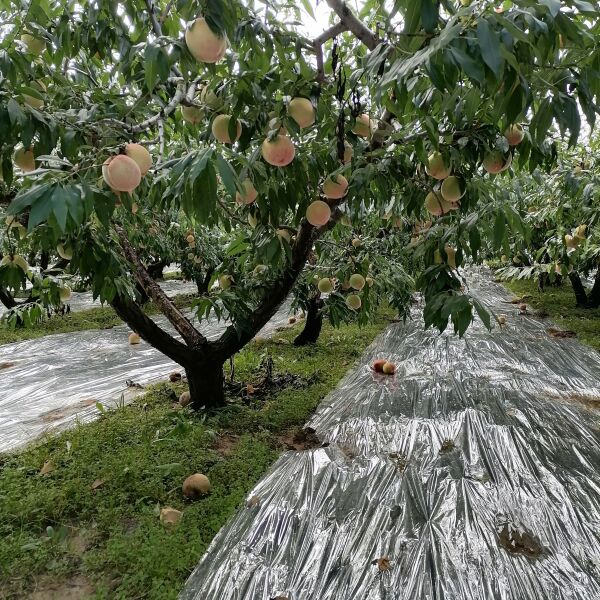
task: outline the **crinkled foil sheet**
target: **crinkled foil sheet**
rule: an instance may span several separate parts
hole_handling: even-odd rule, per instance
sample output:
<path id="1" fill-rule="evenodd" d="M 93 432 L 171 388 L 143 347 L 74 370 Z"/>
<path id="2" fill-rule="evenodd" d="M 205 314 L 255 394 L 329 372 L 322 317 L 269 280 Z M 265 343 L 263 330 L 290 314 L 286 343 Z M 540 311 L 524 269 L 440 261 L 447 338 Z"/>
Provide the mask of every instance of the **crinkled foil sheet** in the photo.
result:
<path id="1" fill-rule="evenodd" d="M 487 271 L 472 271 L 467 279 L 470 289 L 496 313 L 508 315 L 507 327 L 489 332 L 477 322 L 463 339 L 424 330 L 420 320 L 393 325 L 368 349 L 357 368 L 348 374 L 322 404 L 309 424 L 326 446 L 284 454 L 249 495 L 247 503 L 218 534 L 181 592 L 181 600 L 422 600 L 600 600 L 600 355 L 572 339 L 555 339 L 546 332 L 552 323 L 521 315 L 501 287 L 493 283 Z M 374 374 L 368 365 L 376 358 L 389 358 L 399 366 L 395 377 Z"/>
<path id="2" fill-rule="evenodd" d="M 144 342 L 133 346 L 128 344 L 129 327 L 123 325 L 111 329 L 93 330 L 51 335 L 36 339 L 0 346 L 0 452 L 12 450 L 25 444 L 45 433 L 70 426 L 77 420 L 83 422 L 96 418 L 98 414 L 97 402 L 110 408 L 122 401 L 129 401 L 142 391 L 140 387 L 164 378 L 173 370 L 182 371 L 181 367 Z M 262 338 L 272 335 L 275 330 L 288 324 L 287 320 L 291 310 L 291 300 L 287 300 L 259 334 Z M 218 337 L 227 325 L 212 319 L 202 323 L 201 330 L 210 340 Z M 184 293 L 187 288 L 182 282 L 165 282 L 164 288 L 169 294 Z M 163 317 L 154 320 L 174 335 L 176 334 Z"/>

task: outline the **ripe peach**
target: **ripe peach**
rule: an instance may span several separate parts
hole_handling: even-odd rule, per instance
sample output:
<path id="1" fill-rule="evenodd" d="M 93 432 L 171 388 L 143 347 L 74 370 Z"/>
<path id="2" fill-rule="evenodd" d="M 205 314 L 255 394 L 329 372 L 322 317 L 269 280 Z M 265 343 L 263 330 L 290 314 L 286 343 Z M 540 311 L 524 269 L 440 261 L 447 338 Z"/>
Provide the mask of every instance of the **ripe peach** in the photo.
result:
<path id="1" fill-rule="evenodd" d="M 288 105 L 288 113 L 293 120 L 297 123 L 300 128 L 306 128 L 311 126 L 315 121 L 315 110 L 310 100 L 302 97 L 294 97 Z"/>
<path id="2" fill-rule="evenodd" d="M 146 174 L 153 164 L 151 155 L 145 147 L 136 143 L 130 143 L 125 146 L 125 154 L 135 161 L 139 168 L 142 176 Z"/>
<path id="3" fill-rule="evenodd" d="M 114 191 L 125 192 L 130 193 L 141 183 L 141 172 L 137 163 L 131 158 L 125 155 L 117 155 L 105 161 L 103 168 L 103 175 L 106 182 Z"/>
<path id="4" fill-rule="evenodd" d="M 494 150 L 485 155 L 483 162 L 483 167 L 488 173 L 492 174 L 496 174 L 500 173 L 503 169 L 505 165 L 505 159 L 503 155 L 500 151 Z"/>
<path id="5" fill-rule="evenodd" d="M 244 190 L 243 194 L 236 192 L 236 202 L 239 204 L 251 204 L 257 199 L 258 193 L 250 179 L 246 179 L 241 183 Z"/>
<path id="6" fill-rule="evenodd" d="M 229 125 L 231 116 L 227 115 L 219 115 L 213 120 L 212 127 L 212 134 L 220 143 L 233 143 L 229 134 Z M 236 135 L 233 141 L 237 141 L 240 137 L 242 132 L 242 127 L 241 122 L 237 119 L 236 128 Z"/>
<path id="7" fill-rule="evenodd" d="M 437 180 L 443 180 L 451 174 L 452 168 L 446 165 L 443 155 L 440 152 L 436 151 L 429 155 L 427 164 L 425 168 L 426 173 Z"/>
<path id="8" fill-rule="evenodd" d="M 228 46 L 227 38 L 220 36 L 213 32 L 204 18 L 200 17 L 194 21 L 190 27 L 186 30 L 185 37 L 186 44 L 190 52 L 199 62 L 212 63 L 216 63 L 222 59 Z"/>
<path id="9" fill-rule="evenodd" d="M 519 144 L 523 141 L 524 137 L 524 130 L 520 124 L 513 124 L 506 128 L 504 134 L 510 146 L 515 146 Z"/>
<path id="10" fill-rule="evenodd" d="M 371 135 L 373 127 L 373 123 L 370 118 L 367 114 L 362 114 L 356 117 L 355 124 L 352 130 L 356 135 L 360 137 L 369 138 Z"/>
<path id="11" fill-rule="evenodd" d="M 449 203 L 439 194 L 435 192 L 431 192 L 426 196 L 425 203 L 425 207 L 428 212 L 434 216 L 442 216 L 446 214 L 455 208 Z"/>
<path id="12" fill-rule="evenodd" d="M 349 185 L 347 179 L 343 176 L 338 174 L 337 176 L 330 176 L 325 179 L 322 187 L 323 195 L 328 198 L 333 199 L 339 199 L 345 196 Z"/>
<path id="13" fill-rule="evenodd" d="M 265 139 L 261 147 L 263 159 L 270 165 L 281 167 L 289 165 L 293 160 L 295 156 L 295 148 L 290 138 L 281 134 L 279 134 L 272 139 L 273 140 Z"/>
<path id="14" fill-rule="evenodd" d="M 331 210 L 329 206 L 326 202 L 320 200 L 316 200 L 309 205 L 306 211 L 306 218 L 310 224 L 316 227 L 320 227 L 327 224 L 331 216 Z"/>
<path id="15" fill-rule="evenodd" d="M 441 195 L 448 203 L 455 204 L 465 195 L 465 191 L 459 178 L 455 176 L 450 176 L 444 180 L 441 186 Z"/>

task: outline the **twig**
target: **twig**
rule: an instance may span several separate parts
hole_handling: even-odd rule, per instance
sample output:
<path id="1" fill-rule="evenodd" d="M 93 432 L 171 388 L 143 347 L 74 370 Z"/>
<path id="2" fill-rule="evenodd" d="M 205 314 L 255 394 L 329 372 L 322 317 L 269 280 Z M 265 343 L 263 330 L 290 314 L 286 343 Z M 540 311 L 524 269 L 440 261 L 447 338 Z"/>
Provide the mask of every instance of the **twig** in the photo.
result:
<path id="1" fill-rule="evenodd" d="M 247 225 L 247 222 L 242 219 L 233 213 L 225 204 L 221 199 L 217 197 L 217 202 L 226 213 L 234 220 L 240 223 L 240 224 Z"/>

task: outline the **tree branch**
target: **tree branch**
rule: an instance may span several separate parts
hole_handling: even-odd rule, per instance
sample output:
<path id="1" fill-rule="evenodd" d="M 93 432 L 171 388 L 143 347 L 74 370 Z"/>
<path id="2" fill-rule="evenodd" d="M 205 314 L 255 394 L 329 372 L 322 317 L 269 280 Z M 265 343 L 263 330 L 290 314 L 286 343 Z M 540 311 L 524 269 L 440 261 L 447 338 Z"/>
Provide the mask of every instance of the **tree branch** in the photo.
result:
<path id="1" fill-rule="evenodd" d="M 370 50 L 374 50 L 379 44 L 381 40 L 354 15 L 343 0 L 326 0 L 331 9 L 337 14 L 341 21 L 346 27 L 350 31 Z"/>
<path id="2" fill-rule="evenodd" d="M 324 63 L 322 46 L 326 42 L 341 33 L 347 30 L 346 25 L 340 21 L 340 22 L 327 30 L 313 40 L 314 50 L 316 54 L 317 68 L 317 81 L 322 82 L 325 80 Z"/>
<path id="3" fill-rule="evenodd" d="M 113 224 L 119 238 L 120 244 L 128 261 L 133 265 L 135 269 L 134 273 L 137 280 L 147 294 L 156 304 L 188 345 L 193 348 L 197 348 L 208 344 L 208 340 L 199 332 L 195 329 L 191 323 L 166 295 L 160 286 L 153 280 L 137 255 L 129 240 L 125 231 L 119 224 Z"/>
<path id="4" fill-rule="evenodd" d="M 146 6 L 151 20 L 154 33 L 159 37 L 163 36 L 161 24 L 157 18 L 154 4 L 154 0 L 145 0 Z M 182 73 L 176 66 L 172 66 L 171 70 L 177 77 L 182 77 Z"/>

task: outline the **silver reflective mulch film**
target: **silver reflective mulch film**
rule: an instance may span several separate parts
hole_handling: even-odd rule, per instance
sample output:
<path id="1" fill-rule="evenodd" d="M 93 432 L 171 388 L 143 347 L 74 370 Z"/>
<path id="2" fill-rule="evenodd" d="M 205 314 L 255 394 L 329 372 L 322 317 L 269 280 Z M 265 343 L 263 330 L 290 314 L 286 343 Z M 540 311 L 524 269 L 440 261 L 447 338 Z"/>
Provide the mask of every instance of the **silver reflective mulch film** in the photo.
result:
<path id="1" fill-rule="evenodd" d="M 368 350 L 357 369 L 349 373 L 321 405 L 310 423 L 325 446 L 283 455 L 249 495 L 247 503 L 219 533 L 186 584 L 181 600 L 576 600 L 600 600 L 600 356 L 575 340 L 551 338 L 549 323 L 520 313 L 486 271 L 473 271 L 468 278 L 469 288 L 497 314 L 507 314 L 507 326 L 490 332 L 476 322 L 464 339 L 423 329 L 422 320 L 391 326 Z M 394 377 L 375 374 L 369 366 L 376 357 L 393 360 L 399 369 Z"/>
<path id="2" fill-rule="evenodd" d="M 140 392 L 140 387 L 166 377 L 172 370 L 182 370 L 179 366 L 146 343 L 132 346 L 127 343 L 130 330 L 127 326 L 119 326 L 111 329 L 91 330 L 51 335 L 36 339 L 0 346 L 0 452 L 11 450 L 30 442 L 44 433 L 69 426 L 77 420 L 83 422 L 98 417 L 97 402 L 110 407 L 121 401 L 129 401 Z M 291 300 L 287 300 L 259 334 L 263 337 L 269 336 L 278 328 L 286 325 L 291 309 Z M 210 340 L 219 336 L 227 324 L 210 319 L 202 324 L 201 330 Z M 187 289 L 182 282 L 164 282 L 167 293 L 181 293 Z M 174 331 L 163 317 L 154 320 L 174 335 Z"/>

